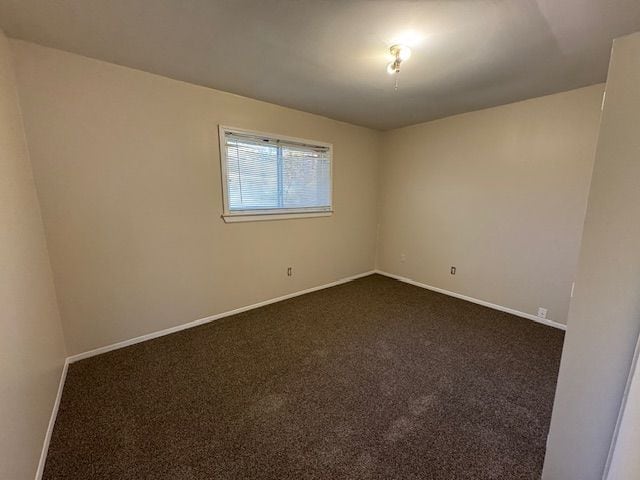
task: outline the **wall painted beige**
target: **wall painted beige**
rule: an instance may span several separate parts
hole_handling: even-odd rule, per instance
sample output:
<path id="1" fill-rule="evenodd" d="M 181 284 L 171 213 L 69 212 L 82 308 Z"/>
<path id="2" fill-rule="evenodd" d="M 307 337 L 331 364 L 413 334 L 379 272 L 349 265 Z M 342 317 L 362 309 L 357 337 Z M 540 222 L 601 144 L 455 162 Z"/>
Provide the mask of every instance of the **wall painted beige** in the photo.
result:
<path id="1" fill-rule="evenodd" d="M 615 40 L 608 75 L 605 101 L 588 204 L 574 296 L 571 305 L 550 430 L 547 454 L 543 474 L 544 480 L 601 480 L 640 329 L 640 223 L 638 213 L 640 195 L 640 33 Z"/>
<path id="2" fill-rule="evenodd" d="M 379 135 L 376 131 L 102 62 L 14 40 L 19 89 L 66 338 L 71 355 L 371 270 L 375 255 L 376 197 Z M 334 145 L 334 216 L 326 218 L 226 224 L 221 220 L 222 207 L 217 124 L 221 124 L 329 142 Z M 294 268 L 293 278 L 285 276 L 288 265 Z"/>
<path id="3" fill-rule="evenodd" d="M 45 239 L 22 123 L 9 43 L 0 30 L 0 307 L 0 463 L 0 479 L 30 480 L 34 478 L 66 355 Z"/>
<path id="4" fill-rule="evenodd" d="M 615 436 L 614 447 L 611 452 L 610 463 L 607 474 L 606 480 L 624 480 L 640 478 L 640 457 L 639 453 L 640 443 L 640 367 L 637 362 L 640 354 L 640 340 L 636 349 L 634 365 L 630 376 L 626 398 L 619 420 L 619 428 Z"/>
<path id="5" fill-rule="evenodd" d="M 565 322 L 591 171 L 603 86 L 596 86 L 383 133 L 19 41 L 14 41 L 20 92 L 69 353 L 75 354 L 373 269 L 379 216 L 377 267 L 385 271 L 535 315 L 538 306 L 548 307 L 550 319 Z M 334 217 L 227 225 L 222 221 L 217 127 L 219 123 L 334 143 Z M 294 265 L 294 278 L 285 277 L 286 266 Z M 448 274 L 451 264 L 459 268 L 455 278 Z"/>
<path id="6" fill-rule="evenodd" d="M 575 271 L 594 156 L 603 90 L 603 84 L 443 119 L 387 132 L 383 136 L 383 158 L 380 174 L 380 221 L 377 264 L 379 269 L 423 283 L 534 315 L 539 306 L 548 308 L 548 318 L 561 323 L 566 322 L 570 293 Z M 449 275 L 451 265 L 458 267 L 456 276 Z"/>

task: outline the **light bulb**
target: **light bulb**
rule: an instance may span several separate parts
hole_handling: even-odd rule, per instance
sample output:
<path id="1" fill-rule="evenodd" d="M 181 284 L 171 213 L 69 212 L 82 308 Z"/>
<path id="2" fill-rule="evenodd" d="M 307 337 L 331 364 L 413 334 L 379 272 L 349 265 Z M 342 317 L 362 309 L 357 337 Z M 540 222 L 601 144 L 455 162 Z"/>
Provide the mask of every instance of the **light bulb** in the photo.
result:
<path id="1" fill-rule="evenodd" d="M 395 64 L 395 62 L 392 62 L 387 65 L 387 73 L 391 74 L 395 74 L 397 72 Z"/>
<path id="2" fill-rule="evenodd" d="M 398 49 L 398 58 L 402 61 L 404 61 L 410 58 L 411 54 L 411 52 L 410 48 L 401 45 Z"/>
<path id="3" fill-rule="evenodd" d="M 403 61 L 408 59 L 411 55 L 411 51 L 409 47 L 399 44 L 390 46 L 390 54 L 396 58 L 396 60 Z"/>

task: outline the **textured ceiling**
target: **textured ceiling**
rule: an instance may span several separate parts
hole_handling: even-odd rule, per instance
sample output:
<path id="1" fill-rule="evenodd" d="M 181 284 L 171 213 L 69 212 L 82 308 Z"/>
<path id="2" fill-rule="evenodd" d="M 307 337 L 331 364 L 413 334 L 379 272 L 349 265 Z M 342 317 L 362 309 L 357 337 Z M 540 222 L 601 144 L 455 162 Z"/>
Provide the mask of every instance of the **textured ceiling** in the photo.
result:
<path id="1" fill-rule="evenodd" d="M 245 0 L 0 0 L 0 25 L 9 36 L 174 78 L 378 129 L 388 129 L 605 81 L 612 38 L 640 30 L 640 0 L 458 0 L 436 1 Z M 389 44 L 399 41 L 409 44 L 414 52 L 400 72 L 398 92 L 394 91 L 393 78 L 385 72 Z"/>

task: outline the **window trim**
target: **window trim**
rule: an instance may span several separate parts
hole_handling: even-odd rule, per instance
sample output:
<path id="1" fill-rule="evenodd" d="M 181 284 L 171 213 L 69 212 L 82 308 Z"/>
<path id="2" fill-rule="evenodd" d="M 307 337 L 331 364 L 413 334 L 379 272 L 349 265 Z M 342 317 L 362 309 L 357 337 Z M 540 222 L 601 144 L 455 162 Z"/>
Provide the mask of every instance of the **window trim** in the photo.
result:
<path id="1" fill-rule="evenodd" d="M 333 204 L 333 145 L 329 143 L 277 134 L 232 127 L 220 124 L 218 128 L 223 208 L 222 219 L 227 223 L 305 218 L 324 217 L 330 216 L 334 213 Z M 282 209 L 261 209 L 234 211 L 229 210 L 228 184 L 226 142 L 226 132 L 232 133 L 234 132 L 252 135 L 304 145 L 323 147 L 328 148 L 329 168 L 329 194 L 330 204 L 328 208 L 310 207 Z"/>

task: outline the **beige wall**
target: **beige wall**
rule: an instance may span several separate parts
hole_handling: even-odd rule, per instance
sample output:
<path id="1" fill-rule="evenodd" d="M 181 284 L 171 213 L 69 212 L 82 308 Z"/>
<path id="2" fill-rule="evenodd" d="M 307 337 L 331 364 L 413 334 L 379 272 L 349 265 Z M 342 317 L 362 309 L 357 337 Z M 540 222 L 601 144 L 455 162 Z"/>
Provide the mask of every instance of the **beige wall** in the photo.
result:
<path id="1" fill-rule="evenodd" d="M 640 148 L 640 33 L 615 40 L 607 80 L 606 95 L 587 210 L 575 291 L 570 307 L 569 322 L 560 369 L 543 475 L 544 480 L 601 480 L 640 328 Z"/>
<path id="2" fill-rule="evenodd" d="M 371 270 L 374 266 L 378 148 L 379 132 L 301 112 L 18 41 L 14 42 L 21 99 L 66 338 L 71 355 L 84 351 Z M 221 220 L 222 205 L 217 125 L 221 124 L 323 141 L 334 144 L 334 216 L 326 218 L 227 224 Z M 285 276 L 288 265 L 294 268 L 293 278 Z"/>
<path id="3" fill-rule="evenodd" d="M 313 115 L 14 40 L 20 93 L 69 353 L 74 354 L 373 269 L 379 220 L 377 264 L 381 270 L 535 315 L 538 305 L 549 309 L 549 318 L 565 323 L 595 147 L 603 86 L 596 86 L 381 133 Z M 222 211 L 217 127 L 218 123 L 334 143 L 334 217 L 227 225 L 219 218 Z M 295 267 L 293 279 L 284 274 L 288 265 Z M 449 275 L 449 265 L 459 268 L 455 277 Z"/>
<path id="4" fill-rule="evenodd" d="M 637 362 L 640 354 L 640 341 L 636 350 L 636 355 L 633 369 L 629 379 L 628 390 L 623 409 L 619 421 L 619 428 L 615 440 L 614 447 L 611 453 L 610 465 L 607 473 L 606 480 L 624 480 L 640 478 L 640 456 L 638 452 L 640 445 L 640 367 Z"/>
<path id="5" fill-rule="evenodd" d="M 603 89 L 602 84 L 581 89 L 457 116 L 391 131 L 384 134 L 381 179 L 378 269 L 427 284 L 534 315 L 540 306 L 548 309 L 548 318 L 561 323 L 566 322 L 570 293 L 575 271 L 593 162 Z M 452 264 L 458 268 L 455 277 L 449 274 Z"/>
<path id="6" fill-rule="evenodd" d="M 65 351 L 38 202 L 33 180 L 18 101 L 11 55 L 6 37 L 0 33 L 0 307 L 0 479 L 22 480 L 34 478 L 47 427 L 57 390 L 65 355 Z"/>

